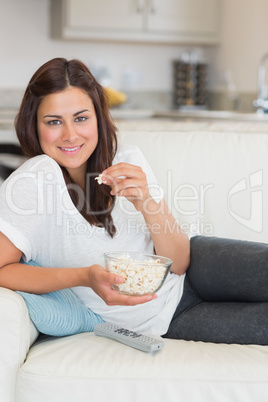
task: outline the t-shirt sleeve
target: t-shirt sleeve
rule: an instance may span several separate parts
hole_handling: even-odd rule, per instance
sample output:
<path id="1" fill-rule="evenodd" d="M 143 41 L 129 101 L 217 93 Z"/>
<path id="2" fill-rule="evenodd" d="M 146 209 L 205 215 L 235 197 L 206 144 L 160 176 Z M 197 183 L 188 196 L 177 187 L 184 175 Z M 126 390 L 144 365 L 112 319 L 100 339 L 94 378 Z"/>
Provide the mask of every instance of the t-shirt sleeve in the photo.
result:
<path id="1" fill-rule="evenodd" d="M 42 234 L 46 229 L 48 215 L 45 200 L 47 196 L 48 189 L 48 185 L 56 179 L 57 171 L 54 164 L 46 155 L 34 158 L 23 165 L 18 169 L 4 182 L 0 188 L 0 230 L 17 248 L 21 250 L 25 261 L 36 260 L 36 256 L 39 244 L 43 241 Z"/>

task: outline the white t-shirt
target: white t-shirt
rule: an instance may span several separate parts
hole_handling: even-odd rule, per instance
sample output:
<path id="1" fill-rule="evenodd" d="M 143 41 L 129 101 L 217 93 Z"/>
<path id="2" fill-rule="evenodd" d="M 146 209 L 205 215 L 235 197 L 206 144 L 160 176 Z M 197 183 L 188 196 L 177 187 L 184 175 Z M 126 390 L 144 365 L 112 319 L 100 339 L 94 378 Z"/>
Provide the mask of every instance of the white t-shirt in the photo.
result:
<path id="1" fill-rule="evenodd" d="M 153 243 L 142 214 L 136 211 L 132 203 L 123 197 L 118 196 L 112 215 L 117 232 L 112 239 L 105 229 L 90 225 L 76 209 L 69 195 L 60 167 L 53 159 L 46 155 L 41 155 L 28 160 L 5 181 L 0 188 L 0 231 L 4 233 L 23 254 L 24 261 L 34 260 L 38 265 L 45 267 L 81 267 L 96 264 L 104 265 L 103 253 L 111 251 L 132 251 L 153 254 Z M 183 287 L 184 275 L 180 276 L 170 273 L 155 300 L 141 305 L 133 306 L 108 306 L 91 288 L 83 287 L 72 288 L 73 292 L 82 300 L 84 304 L 102 317 L 106 322 L 112 322 L 132 329 L 157 335 L 162 335 L 166 332 L 174 312 L 181 298 Z M 116 154 L 113 163 L 125 162 L 140 166 L 146 174 L 150 193 L 158 203 L 164 196 L 146 160 L 138 148 L 133 146 L 124 146 Z"/>

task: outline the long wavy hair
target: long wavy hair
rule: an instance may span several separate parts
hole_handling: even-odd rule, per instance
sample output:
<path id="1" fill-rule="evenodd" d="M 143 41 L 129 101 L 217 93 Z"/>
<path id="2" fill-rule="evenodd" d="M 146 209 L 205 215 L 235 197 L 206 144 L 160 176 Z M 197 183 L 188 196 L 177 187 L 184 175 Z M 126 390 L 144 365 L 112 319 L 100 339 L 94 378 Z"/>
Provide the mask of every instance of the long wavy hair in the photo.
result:
<path id="1" fill-rule="evenodd" d="M 54 58 L 41 66 L 35 73 L 31 79 L 25 91 L 20 108 L 15 120 L 15 127 L 18 138 L 24 154 L 29 157 L 33 157 L 44 153 L 41 148 L 39 140 L 37 125 L 37 112 L 40 104 L 45 96 L 61 91 L 71 86 L 79 88 L 85 91 L 91 99 L 94 106 L 97 119 L 98 129 L 98 143 L 93 153 L 87 161 L 87 167 L 86 188 L 82 207 L 77 192 L 73 190 L 75 184 L 72 180 L 67 170 L 62 167 L 64 177 L 71 199 L 85 219 L 92 225 L 104 227 L 112 238 L 116 231 L 113 222 L 111 214 L 115 199 L 110 193 L 109 187 L 96 185 L 93 174 L 98 174 L 111 165 L 117 149 L 117 141 L 116 128 L 111 118 L 109 110 L 107 96 L 103 88 L 97 81 L 86 66 L 81 61 L 74 59 L 69 61 L 64 58 Z"/>

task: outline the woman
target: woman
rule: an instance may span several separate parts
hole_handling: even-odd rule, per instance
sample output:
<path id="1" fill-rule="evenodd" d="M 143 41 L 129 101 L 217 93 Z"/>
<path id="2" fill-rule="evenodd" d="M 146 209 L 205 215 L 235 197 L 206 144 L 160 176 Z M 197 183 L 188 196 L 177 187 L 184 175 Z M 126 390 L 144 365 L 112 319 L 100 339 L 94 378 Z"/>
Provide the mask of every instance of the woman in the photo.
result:
<path id="1" fill-rule="evenodd" d="M 15 124 L 17 135 L 24 153 L 30 158 L 5 181 L 0 190 L 0 286 L 21 292 L 30 308 L 38 302 L 32 296 L 52 294 L 61 297 L 60 290 L 72 288 L 71 299 L 75 294 L 86 310 L 95 312 L 98 321 L 110 321 L 135 330 L 150 332 L 159 335 L 165 334 L 181 297 L 184 275 L 189 263 L 189 240 L 179 227 L 168 209 L 146 160 L 136 147 L 124 147 L 117 149 L 116 130 L 110 117 L 105 92 L 84 64 L 76 60 L 68 61 L 62 58 L 56 58 L 46 63 L 37 70 L 27 86 Z M 111 250 L 124 250 L 163 255 L 173 260 L 171 272 L 157 295 L 137 296 L 133 297 L 120 294 L 112 289 L 110 285 L 123 282 L 123 277 L 106 272 L 104 268 L 103 253 Z M 104 184 L 98 185 L 95 179 L 101 172 Z M 29 265 L 35 260 L 35 266 Z"/>

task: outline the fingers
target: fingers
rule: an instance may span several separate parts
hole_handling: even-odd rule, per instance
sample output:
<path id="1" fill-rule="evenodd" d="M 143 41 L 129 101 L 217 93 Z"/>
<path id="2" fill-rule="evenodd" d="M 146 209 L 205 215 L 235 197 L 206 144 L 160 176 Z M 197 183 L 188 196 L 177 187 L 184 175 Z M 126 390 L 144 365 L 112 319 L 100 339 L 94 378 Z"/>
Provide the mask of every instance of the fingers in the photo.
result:
<path id="1" fill-rule="evenodd" d="M 148 302 L 156 298 L 158 296 L 154 295 L 138 296 L 132 296 L 122 295 L 117 292 L 118 294 L 117 298 L 116 296 L 117 301 L 115 304 L 119 305 L 118 304 L 118 301 L 120 304 L 124 305 L 129 306 L 134 306 L 139 304 L 143 304 Z"/>
<path id="2" fill-rule="evenodd" d="M 100 288 L 98 292 L 107 305 L 111 306 L 116 305 L 134 306 L 140 304 L 146 303 L 156 298 L 158 296 L 156 295 L 130 296 L 121 294 L 116 290 L 112 289 L 111 285 L 117 285 L 124 282 L 124 278 L 118 275 L 112 274 L 104 270 L 98 275 L 101 275 L 101 281 Z"/>
<path id="3" fill-rule="evenodd" d="M 124 279 L 122 276 L 112 273 L 107 272 L 103 267 L 98 265 L 94 265 L 94 270 L 97 274 L 97 279 L 99 282 L 103 282 L 109 284 L 109 285 L 114 284 L 119 284 L 124 283 L 125 280 Z"/>
<path id="4" fill-rule="evenodd" d="M 107 276 L 107 282 L 110 284 L 115 284 L 115 285 L 124 283 L 124 281 L 125 281 L 123 277 L 115 274 L 113 274 L 106 272 Z"/>
<path id="5" fill-rule="evenodd" d="M 110 167 L 102 172 L 102 176 L 104 181 L 106 181 L 106 184 L 118 184 L 120 183 L 126 179 L 135 180 L 139 181 L 139 180 L 143 181 L 146 177 L 141 167 L 133 165 L 126 163 L 120 163 Z"/>
<path id="6" fill-rule="evenodd" d="M 111 192 L 110 190 L 111 195 L 116 195 L 120 197 L 133 198 L 143 199 L 144 197 L 144 193 L 141 187 L 144 185 L 141 183 L 135 182 L 128 180 L 124 180 L 119 183 L 114 184 L 116 185 L 111 186 Z"/>
<path id="7" fill-rule="evenodd" d="M 139 304 L 143 304 L 148 302 L 151 301 L 157 297 L 157 295 L 153 295 L 135 296 L 130 296 L 122 294 L 121 295 L 118 291 L 114 290 L 110 287 L 107 291 L 105 297 L 105 301 L 107 305 L 111 306 L 115 305 L 134 306 Z"/>
<path id="8" fill-rule="evenodd" d="M 126 163 L 119 163 L 108 168 L 102 173 L 103 181 L 111 187 L 111 195 L 123 196 L 130 199 L 136 198 L 140 199 L 146 198 L 148 192 L 147 188 L 148 186 L 146 176 L 141 167 L 133 165 Z"/>
<path id="9" fill-rule="evenodd" d="M 108 176 L 111 178 L 116 178 L 121 176 L 136 177 L 143 173 L 143 171 L 140 166 L 133 165 L 128 163 L 121 162 L 121 163 L 116 164 L 111 166 L 102 172 L 103 177 L 104 176 Z"/>

